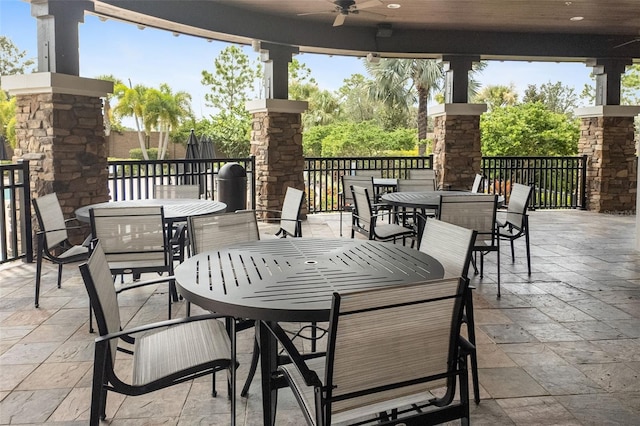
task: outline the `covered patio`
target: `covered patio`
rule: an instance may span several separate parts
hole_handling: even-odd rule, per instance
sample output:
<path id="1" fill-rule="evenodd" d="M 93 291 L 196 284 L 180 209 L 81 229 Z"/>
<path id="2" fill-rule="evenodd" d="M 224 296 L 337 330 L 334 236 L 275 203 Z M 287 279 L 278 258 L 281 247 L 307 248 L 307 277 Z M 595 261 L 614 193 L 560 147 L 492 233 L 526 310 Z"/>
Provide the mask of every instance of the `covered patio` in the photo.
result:
<path id="1" fill-rule="evenodd" d="M 516 241 L 516 262 L 512 265 L 508 247 L 502 247 L 502 298 L 496 299 L 495 255 L 487 256 L 483 280 L 472 275 L 482 403 L 472 404 L 471 423 L 478 424 L 507 425 L 511 424 L 640 425 L 640 255 L 635 249 L 635 216 L 602 214 L 575 210 L 553 211 L 531 211 L 532 275 L 527 276 L 523 242 Z M 39 310 L 33 307 L 33 279 L 36 265 L 17 261 L 0 266 L 1 293 L 0 306 L 0 424 L 86 424 L 89 413 L 94 334 L 88 332 L 88 299 L 76 265 L 65 267 L 62 288 L 56 289 L 56 266 L 46 264 Z M 112 424 L 228 425 L 229 406 L 224 385 L 224 375 L 218 374 L 218 398 L 210 397 L 210 383 L 205 377 L 144 396 L 128 398 L 111 393 L 106 415 Z M 121 298 L 123 322 L 133 325 L 164 319 L 166 294 L 145 288 Z M 339 238 L 339 214 L 309 215 L 303 224 L 303 237 Z M 259 382 L 255 379 L 247 398 L 238 398 L 238 424 L 250 426 L 262 423 Z M 305 424 L 289 389 L 280 390 L 276 425 Z M 245 380 L 252 348 L 252 332 L 245 332 L 241 335 L 239 381 Z M 173 316 L 184 316 L 184 302 L 178 302 Z M 261 229 L 263 236 L 272 231 L 266 227 Z"/>

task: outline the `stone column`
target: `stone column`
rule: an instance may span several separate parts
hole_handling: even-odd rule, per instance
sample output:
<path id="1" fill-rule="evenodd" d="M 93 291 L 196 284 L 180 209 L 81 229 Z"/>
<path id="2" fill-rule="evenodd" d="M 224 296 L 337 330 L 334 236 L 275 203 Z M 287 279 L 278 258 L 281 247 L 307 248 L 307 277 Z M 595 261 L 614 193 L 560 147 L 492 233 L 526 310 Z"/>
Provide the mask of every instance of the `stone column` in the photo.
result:
<path id="1" fill-rule="evenodd" d="M 579 147 L 579 154 L 588 156 L 586 183 L 587 210 L 599 212 L 634 212 L 636 207 L 638 169 L 637 171 L 636 145 L 634 139 L 634 117 L 640 113 L 640 106 L 601 105 L 593 107 L 580 108 L 576 110 L 576 114 L 581 120 Z"/>
<path id="2" fill-rule="evenodd" d="M 17 147 L 14 153 L 14 159 L 30 160 L 30 187 L 32 199 L 56 191 L 66 218 L 74 217 L 75 210 L 81 206 L 109 200 L 107 160 L 102 111 L 102 97 L 112 91 L 114 83 L 49 72 L 2 77 L 2 87 L 17 99 L 16 123 Z"/>
<path id="3" fill-rule="evenodd" d="M 433 106 L 430 110 L 430 115 L 434 117 L 434 166 L 438 179 L 437 186 L 444 189 L 452 189 L 469 190 L 477 173 L 481 173 L 481 152 L 479 120 L 482 113 L 486 111 L 486 105 L 482 104 L 451 103 Z"/>
<path id="4" fill-rule="evenodd" d="M 304 159 L 302 147 L 302 136 L 301 113 L 307 109 L 308 103 L 303 101 L 294 101 L 279 99 L 250 100 L 247 104 L 247 108 L 253 117 L 251 136 L 251 154 L 256 156 L 256 208 L 266 210 L 281 210 L 286 190 L 289 186 L 305 191 L 304 173 Z M 306 217 L 307 209 L 305 202 L 302 209 L 302 217 Z"/>

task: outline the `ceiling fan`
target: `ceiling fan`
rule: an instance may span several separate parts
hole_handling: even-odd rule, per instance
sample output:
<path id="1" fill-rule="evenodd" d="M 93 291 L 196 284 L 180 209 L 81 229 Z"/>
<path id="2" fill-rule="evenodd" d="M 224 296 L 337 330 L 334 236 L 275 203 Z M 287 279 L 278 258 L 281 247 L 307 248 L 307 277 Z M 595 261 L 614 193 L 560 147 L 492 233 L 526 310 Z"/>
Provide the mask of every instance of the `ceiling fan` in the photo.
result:
<path id="1" fill-rule="evenodd" d="M 354 0 L 326 0 L 334 5 L 334 10 L 323 12 L 317 12 L 301 13 L 297 15 L 300 16 L 320 14 L 338 13 L 333 23 L 333 26 L 339 26 L 343 25 L 348 15 L 353 14 L 365 13 L 371 15 L 377 15 L 386 19 L 385 15 L 369 12 L 367 11 L 361 12 L 362 10 L 378 6 L 382 6 L 383 2 L 380 0 L 369 0 L 358 3 Z"/>

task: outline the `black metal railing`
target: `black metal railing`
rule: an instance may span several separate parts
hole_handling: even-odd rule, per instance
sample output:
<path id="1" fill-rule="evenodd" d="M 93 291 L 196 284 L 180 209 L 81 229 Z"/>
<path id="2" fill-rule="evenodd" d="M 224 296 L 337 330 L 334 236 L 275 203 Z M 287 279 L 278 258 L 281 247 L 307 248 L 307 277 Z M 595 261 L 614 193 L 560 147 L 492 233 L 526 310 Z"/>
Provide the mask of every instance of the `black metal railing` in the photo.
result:
<path id="1" fill-rule="evenodd" d="M 482 157 L 482 172 L 485 177 L 485 188 L 490 192 L 508 196 L 512 182 L 533 186 L 534 189 L 530 203 L 531 208 L 559 209 L 570 208 L 586 209 L 586 177 L 587 155 L 574 157 Z"/>
<path id="2" fill-rule="evenodd" d="M 255 208 L 255 157 L 246 158 L 222 159 L 149 160 L 147 161 L 133 160 L 108 161 L 109 175 L 108 179 L 111 201 L 153 198 L 154 186 L 158 184 L 199 184 L 204 198 L 217 200 L 217 179 L 219 171 L 225 164 L 233 162 L 239 163 L 245 170 L 247 175 L 248 199 L 252 204 L 247 208 Z"/>
<path id="3" fill-rule="evenodd" d="M 11 261 L 23 258 L 28 262 L 33 262 L 33 247 L 31 213 L 31 202 L 29 176 L 29 162 L 20 160 L 17 164 L 0 164 L 0 171 L 2 175 L 0 182 L 0 197 L 2 204 L 0 211 L 0 263 Z"/>
<path id="4" fill-rule="evenodd" d="M 361 170 L 371 170 L 380 171 L 380 178 L 407 178 L 409 169 L 431 169 L 433 165 L 433 156 L 419 157 L 367 157 L 305 158 L 305 167 L 304 174 L 308 211 L 312 213 L 338 211 L 339 206 L 338 199 L 343 190 L 341 175 L 355 174 Z"/>

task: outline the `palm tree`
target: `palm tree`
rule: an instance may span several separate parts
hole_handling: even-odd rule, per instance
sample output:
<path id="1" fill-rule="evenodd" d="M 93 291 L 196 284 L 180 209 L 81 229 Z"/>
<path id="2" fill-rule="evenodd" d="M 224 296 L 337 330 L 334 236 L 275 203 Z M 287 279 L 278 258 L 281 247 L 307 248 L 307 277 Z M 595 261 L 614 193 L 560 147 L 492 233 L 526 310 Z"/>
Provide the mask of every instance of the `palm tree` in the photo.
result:
<path id="1" fill-rule="evenodd" d="M 434 90 L 438 90 L 442 87 L 444 80 L 443 68 L 441 63 L 428 59 L 398 59 L 384 58 L 377 63 L 365 62 L 366 69 L 373 76 L 373 83 L 370 89 L 370 95 L 375 99 L 382 100 L 391 108 L 397 108 L 407 111 L 417 102 L 418 106 L 418 137 L 419 155 L 424 155 L 428 128 L 427 113 L 427 105 L 432 96 Z"/>
<path id="2" fill-rule="evenodd" d="M 181 91 L 174 93 L 170 87 L 165 83 L 160 85 L 160 90 L 150 89 L 145 93 L 145 115 L 144 119 L 145 131 L 148 135 L 154 129 L 159 130 L 158 153 L 158 159 L 164 159 L 167 151 L 170 133 L 173 128 L 176 128 L 183 119 L 191 116 L 191 96 L 188 92 Z"/>
<path id="3" fill-rule="evenodd" d="M 116 84 L 114 88 L 114 96 L 118 98 L 118 103 L 113 110 L 114 114 L 118 117 L 133 117 L 138 135 L 139 142 L 144 160 L 150 160 L 146 149 L 145 138 L 142 129 L 144 124 L 145 108 L 145 92 L 150 89 L 142 85 L 137 85 L 132 88 L 129 80 L 129 87 L 123 84 Z"/>
<path id="4" fill-rule="evenodd" d="M 108 93 L 105 98 L 104 105 L 103 107 L 104 111 L 103 119 L 105 131 L 105 136 L 109 136 L 111 132 L 112 126 L 114 123 L 115 118 L 112 113 L 111 102 L 115 94 L 110 94 Z M 97 77 L 97 79 L 114 82 L 114 89 L 117 84 L 122 84 L 121 80 L 112 75 L 101 75 Z"/>
<path id="5" fill-rule="evenodd" d="M 518 95 L 514 85 L 512 82 L 509 86 L 503 85 L 488 85 L 482 88 L 474 97 L 474 102 L 487 104 L 487 107 L 489 111 L 499 107 L 516 104 L 518 100 Z"/>

